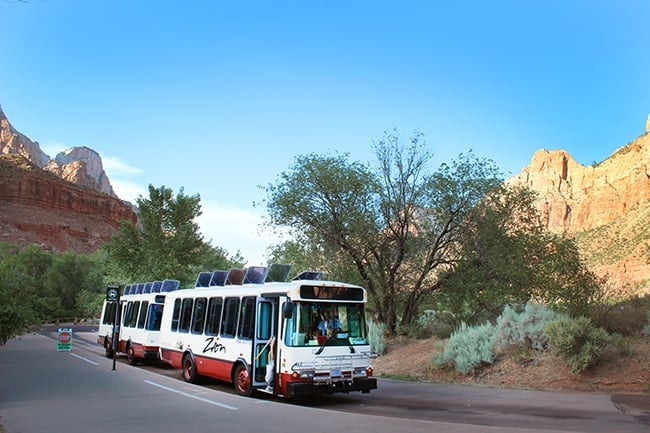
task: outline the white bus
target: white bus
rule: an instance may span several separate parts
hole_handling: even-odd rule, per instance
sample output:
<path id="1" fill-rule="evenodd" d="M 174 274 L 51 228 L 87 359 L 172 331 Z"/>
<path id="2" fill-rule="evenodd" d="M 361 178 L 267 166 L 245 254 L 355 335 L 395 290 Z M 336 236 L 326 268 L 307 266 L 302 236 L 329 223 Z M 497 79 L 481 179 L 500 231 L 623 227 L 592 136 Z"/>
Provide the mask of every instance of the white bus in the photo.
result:
<path id="1" fill-rule="evenodd" d="M 98 343 L 104 346 L 107 357 L 113 357 L 114 352 L 126 354 L 129 364 L 134 365 L 143 360 L 159 360 L 159 350 L 160 326 L 162 318 L 165 296 L 178 288 L 179 280 L 166 280 L 135 284 L 125 286 L 118 303 L 105 301 L 103 306 L 98 335 Z M 115 346 L 113 344 L 113 325 L 116 319 L 119 324 L 116 331 L 118 336 Z M 119 309 L 116 316 L 118 305 Z"/>
<path id="2" fill-rule="evenodd" d="M 160 337 L 161 359 L 175 368 L 181 369 L 184 380 L 195 383 L 205 376 L 232 383 L 239 394 L 250 395 L 257 390 L 289 398 L 337 392 L 361 391 L 366 394 L 377 387 L 377 381 L 372 375 L 370 360 L 374 357 L 368 341 L 364 307 L 367 301 L 366 290 L 359 286 L 338 282 L 320 280 L 321 273 L 304 273 L 292 281 L 285 282 L 290 267 L 273 265 L 270 270 L 264 266 L 200 274 L 195 288 L 175 291 L 166 295 Z M 330 318 L 331 329 L 325 328 L 325 316 Z M 326 332 L 319 331 L 319 324 Z"/>

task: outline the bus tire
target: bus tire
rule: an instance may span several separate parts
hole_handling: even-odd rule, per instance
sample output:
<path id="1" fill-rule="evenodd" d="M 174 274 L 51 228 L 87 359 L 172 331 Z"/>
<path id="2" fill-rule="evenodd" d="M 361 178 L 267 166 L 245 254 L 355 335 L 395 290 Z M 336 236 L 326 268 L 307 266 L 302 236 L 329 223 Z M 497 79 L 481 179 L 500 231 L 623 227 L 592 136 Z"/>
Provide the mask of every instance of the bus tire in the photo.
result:
<path id="1" fill-rule="evenodd" d="M 105 356 L 108 358 L 113 358 L 114 353 L 113 352 L 111 345 L 111 344 L 108 343 L 108 339 L 107 337 L 104 344 L 105 352 Z"/>
<path id="2" fill-rule="evenodd" d="M 232 379 L 236 392 L 241 395 L 248 396 L 252 395 L 253 389 L 249 369 L 243 363 L 239 362 L 235 365 L 233 373 Z"/>
<path id="3" fill-rule="evenodd" d="M 135 355 L 132 345 L 128 345 L 130 346 L 127 349 L 127 358 L 128 364 L 132 366 L 136 366 L 138 364 L 138 360 L 136 356 Z"/>
<path id="4" fill-rule="evenodd" d="M 198 384 L 199 382 L 199 378 L 198 374 L 196 370 L 196 364 L 194 358 L 190 353 L 186 353 L 183 357 L 182 364 L 182 375 L 184 380 L 189 383 Z"/>

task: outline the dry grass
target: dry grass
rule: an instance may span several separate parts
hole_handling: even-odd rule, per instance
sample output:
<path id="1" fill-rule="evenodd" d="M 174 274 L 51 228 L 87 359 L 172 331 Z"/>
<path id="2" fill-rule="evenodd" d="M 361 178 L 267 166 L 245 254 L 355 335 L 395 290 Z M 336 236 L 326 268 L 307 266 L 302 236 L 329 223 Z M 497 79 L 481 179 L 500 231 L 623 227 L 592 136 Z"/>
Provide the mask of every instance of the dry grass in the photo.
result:
<path id="1" fill-rule="evenodd" d="M 434 338 L 419 340 L 408 339 L 401 337 L 386 340 L 386 354 L 374 360 L 373 365 L 376 375 L 401 379 L 500 387 L 522 389 L 594 391 L 611 392 L 650 393 L 650 335 L 634 339 L 630 346 L 628 354 L 621 354 L 613 347 L 608 350 L 599 364 L 576 376 L 571 374 L 563 361 L 548 352 L 541 353 L 527 350 L 510 350 L 499 355 L 494 365 L 485 367 L 468 375 L 463 375 L 451 369 L 437 368 L 432 361 L 436 354 L 438 339 Z"/>

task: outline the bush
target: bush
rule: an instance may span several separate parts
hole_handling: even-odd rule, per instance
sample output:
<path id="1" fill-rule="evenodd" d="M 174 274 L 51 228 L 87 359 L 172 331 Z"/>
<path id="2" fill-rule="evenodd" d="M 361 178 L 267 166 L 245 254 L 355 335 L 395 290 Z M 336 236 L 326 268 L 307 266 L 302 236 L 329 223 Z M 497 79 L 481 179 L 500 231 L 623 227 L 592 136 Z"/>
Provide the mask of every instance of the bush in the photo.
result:
<path id="1" fill-rule="evenodd" d="M 459 373 L 466 374 L 485 364 L 492 364 L 494 361 L 494 352 L 497 334 L 495 326 L 489 323 L 470 327 L 463 322 L 456 331 L 453 332 L 440 355 L 434 359 L 434 363 L 439 366 L 445 364 L 452 365 Z"/>
<path id="2" fill-rule="evenodd" d="M 376 322 L 369 319 L 368 322 L 368 339 L 370 346 L 373 351 L 379 355 L 383 355 L 385 352 L 385 340 L 384 335 L 385 327 L 383 323 Z"/>
<path id="3" fill-rule="evenodd" d="M 512 306 L 506 306 L 501 314 L 497 319 L 497 343 L 501 348 L 511 345 L 517 345 L 541 351 L 547 349 L 549 345 L 548 339 L 544 331 L 546 324 L 561 317 L 559 314 L 540 304 L 534 303 L 527 303 L 522 312 L 517 312 Z"/>
<path id="4" fill-rule="evenodd" d="M 403 330 L 408 336 L 416 338 L 428 338 L 432 336 L 436 336 L 440 338 L 448 338 L 454 330 L 456 320 L 452 313 L 446 311 L 426 310 L 420 314 L 415 322 L 406 329 Z"/>
<path id="5" fill-rule="evenodd" d="M 572 374 L 579 374 L 588 367 L 597 363 L 600 359 L 609 342 L 609 336 L 605 330 L 595 326 L 589 318 L 585 317 L 581 317 L 573 319 L 560 319 L 549 322 L 545 328 L 545 332 L 549 340 L 553 353 L 564 359 Z"/>
<path id="6" fill-rule="evenodd" d="M 625 336 L 630 336 L 637 335 L 642 332 L 644 328 L 648 323 L 648 308 L 645 301 L 639 298 L 634 298 L 614 304 L 600 303 L 593 306 L 590 311 L 590 317 L 595 324 L 605 329 L 608 333 L 612 334 L 616 333 Z"/>

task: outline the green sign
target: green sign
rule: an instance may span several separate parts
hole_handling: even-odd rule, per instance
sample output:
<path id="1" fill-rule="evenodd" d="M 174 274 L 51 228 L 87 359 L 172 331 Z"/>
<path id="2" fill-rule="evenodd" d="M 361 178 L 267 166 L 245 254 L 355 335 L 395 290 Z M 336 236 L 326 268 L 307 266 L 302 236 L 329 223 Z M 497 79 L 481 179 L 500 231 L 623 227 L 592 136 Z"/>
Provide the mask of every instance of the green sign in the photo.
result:
<path id="1" fill-rule="evenodd" d="M 72 343 L 72 329 L 64 328 L 58 328 L 57 351 L 70 351 Z"/>

